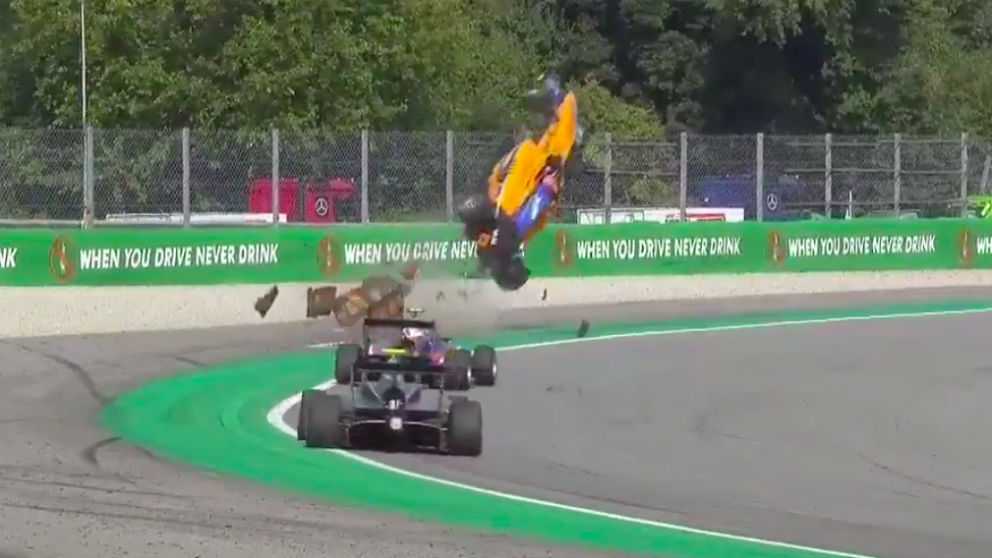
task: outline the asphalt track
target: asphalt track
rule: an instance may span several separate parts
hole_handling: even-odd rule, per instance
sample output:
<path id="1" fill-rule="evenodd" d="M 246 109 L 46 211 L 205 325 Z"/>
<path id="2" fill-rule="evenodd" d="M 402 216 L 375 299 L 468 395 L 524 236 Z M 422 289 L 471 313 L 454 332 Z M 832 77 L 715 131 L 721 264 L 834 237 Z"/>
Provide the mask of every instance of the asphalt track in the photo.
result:
<path id="1" fill-rule="evenodd" d="M 505 354 L 499 388 L 474 392 L 486 408 L 487 448 L 481 459 L 439 459 L 426 456 L 374 456 L 417 470 L 510 491 L 702 527 L 880 556 L 987 555 L 992 548 L 992 483 L 985 471 L 992 449 L 987 434 L 992 366 L 985 363 L 984 340 L 992 315 L 970 315 L 605 341 Z M 157 378 L 214 362 L 286 350 L 332 339 L 325 323 L 302 325 L 2 341 L 0 383 L 0 555 L 310 555 L 581 556 L 582 551 L 329 506 L 280 494 L 264 487 L 161 460 L 119 441 L 97 426 L 99 410 L 117 394 Z M 958 289 L 937 291 L 614 306 L 507 315 L 500 325 L 536 325 L 556 320 L 676 317 L 987 296 L 987 291 Z M 451 320 L 451 331 L 469 327 Z"/>

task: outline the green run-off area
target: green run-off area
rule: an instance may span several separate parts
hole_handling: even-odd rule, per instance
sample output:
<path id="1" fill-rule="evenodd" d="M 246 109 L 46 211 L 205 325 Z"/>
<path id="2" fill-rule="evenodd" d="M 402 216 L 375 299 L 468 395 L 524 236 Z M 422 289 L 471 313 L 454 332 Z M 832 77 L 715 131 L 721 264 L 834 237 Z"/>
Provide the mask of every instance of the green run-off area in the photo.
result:
<path id="1" fill-rule="evenodd" d="M 406 225 L 349 225 L 315 228 L 224 228 L 194 229 L 156 228 L 73 230 L 9 229 L 0 231 L 0 285 L 44 286 L 65 285 L 176 285 L 360 280 L 370 273 L 393 272 L 409 261 L 420 261 L 423 277 L 458 275 L 476 270 L 475 244 L 461 237 L 459 226 L 452 224 L 414 224 Z M 924 270 L 992 267 L 992 223 L 973 219 L 936 219 L 932 220 L 867 220 L 758 223 L 633 223 L 602 225 L 551 225 L 526 248 L 526 259 L 534 277 L 579 277 L 633 275 L 878 270 Z"/>

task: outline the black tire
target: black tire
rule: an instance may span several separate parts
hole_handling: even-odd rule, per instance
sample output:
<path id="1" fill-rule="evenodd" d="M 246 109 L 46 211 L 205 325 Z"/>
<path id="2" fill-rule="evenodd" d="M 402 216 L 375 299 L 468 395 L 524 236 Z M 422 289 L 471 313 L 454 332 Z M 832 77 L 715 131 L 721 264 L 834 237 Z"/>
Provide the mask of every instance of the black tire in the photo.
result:
<path id="1" fill-rule="evenodd" d="M 344 443 L 344 429 L 341 424 L 342 404 L 341 396 L 324 393 L 316 393 L 308 405 L 307 412 L 305 416 L 306 426 L 305 442 L 307 447 L 330 448 L 342 447 Z"/>
<path id="2" fill-rule="evenodd" d="M 335 382 L 340 385 L 349 385 L 352 380 L 354 366 L 362 350 L 361 346 L 354 344 L 343 344 L 338 347 L 336 352 L 335 373 Z"/>
<path id="3" fill-rule="evenodd" d="M 454 401 L 449 408 L 447 440 L 449 453 L 453 455 L 472 456 L 477 456 L 481 454 L 483 441 L 482 430 L 482 410 L 480 402 L 468 400 Z"/>
<path id="4" fill-rule="evenodd" d="M 446 373 L 444 377 L 444 389 L 451 391 L 460 391 L 469 390 L 471 383 L 471 373 L 472 359 L 471 355 L 467 350 L 461 349 L 452 349 L 447 352 L 445 360 Z"/>
<path id="5" fill-rule="evenodd" d="M 494 281 L 499 288 L 504 291 L 514 291 L 518 290 L 527 283 L 530 275 L 530 270 L 524 265 L 522 258 L 514 257 L 506 261 L 494 269 L 492 274 Z"/>
<path id="6" fill-rule="evenodd" d="M 493 347 L 486 345 L 480 345 L 475 347 L 472 357 L 472 377 L 476 384 L 482 386 L 495 386 L 498 372 L 496 353 Z"/>
<path id="7" fill-rule="evenodd" d="M 315 393 L 321 393 L 317 390 L 311 389 L 307 389 L 302 392 L 298 409 L 297 432 L 297 440 L 304 440 L 305 438 L 307 423 L 306 418 L 309 406 Z"/>

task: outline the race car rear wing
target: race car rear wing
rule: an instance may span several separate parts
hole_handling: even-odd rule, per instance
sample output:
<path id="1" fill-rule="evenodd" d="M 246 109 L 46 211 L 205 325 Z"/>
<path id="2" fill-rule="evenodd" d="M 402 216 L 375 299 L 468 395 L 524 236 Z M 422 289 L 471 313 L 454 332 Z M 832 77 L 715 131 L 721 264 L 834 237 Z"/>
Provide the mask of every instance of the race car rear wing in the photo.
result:
<path id="1" fill-rule="evenodd" d="M 362 386 L 369 386 L 369 375 L 374 374 L 393 376 L 402 376 L 404 383 L 413 384 L 433 385 L 442 391 L 445 391 L 444 378 L 446 371 L 444 367 L 431 364 L 425 364 L 417 363 L 411 366 L 411 363 L 377 362 L 363 362 L 355 367 L 351 386 L 352 390 Z"/>
<path id="2" fill-rule="evenodd" d="M 392 362 L 385 360 L 378 360 L 373 357 L 363 359 L 355 365 L 355 373 L 360 374 L 369 372 L 374 373 L 383 373 L 394 374 L 398 373 L 407 374 L 414 374 L 426 376 L 441 375 L 447 372 L 446 368 L 442 365 L 435 364 L 429 361 L 417 359 L 411 359 L 400 362 Z"/>
<path id="3" fill-rule="evenodd" d="M 372 318 L 367 318 L 363 325 L 367 327 L 381 327 L 402 328 L 406 327 L 425 328 L 436 329 L 436 323 L 432 320 L 400 319 Z"/>

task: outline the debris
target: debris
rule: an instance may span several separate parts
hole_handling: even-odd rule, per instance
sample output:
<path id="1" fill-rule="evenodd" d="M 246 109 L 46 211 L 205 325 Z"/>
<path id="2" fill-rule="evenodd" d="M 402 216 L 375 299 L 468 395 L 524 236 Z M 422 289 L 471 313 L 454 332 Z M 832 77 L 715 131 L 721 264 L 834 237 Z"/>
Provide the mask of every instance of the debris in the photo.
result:
<path id="1" fill-rule="evenodd" d="M 368 291 L 361 286 L 359 286 L 336 298 L 333 303 L 332 311 L 339 324 L 346 327 L 358 322 L 368 311 L 373 302 Z"/>
<path id="2" fill-rule="evenodd" d="M 403 318 L 405 309 L 404 302 L 405 298 L 413 289 L 413 282 L 417 276 L 419 269 L 414 263 L 404 269 L 401 276 L 405 281 L 398 280 L 394 277 L 380 275 L 367 277 L 361 285 L 336 298 L 333 304 L 333 313 L 340 325 L 347 327 L 356 323 L 365 317 L 383 319 L 394 319 Z"/>
<path id="3" fill-rule="evenodd" d="M 414 283 L 419 274 L 419 263 L 409 263 L 400 271 L 399 276 L 375 275 L 366 277 L 359 285 L 340 295 L 337 286 L 330 285 L 316 288 L 307 288 L 307 318 L 333 315 L 341 326 L 347 327 L 359 322 L 365 317 L 376 318 L 402 318 L 404 314 L 404 299 L 412 291 Z"/>
<path id="4" fill-rule="evenodd" d="M 580 323 L 579 327 L 576 333 L 576 337 L 585 337 L 588 332 L 590 325 L 587 320 L 583 319 Z"/>
<path id="5" fill-rule="evenodd" d="M 277 286 L 273 286 L 266 294 L 256 300 L 254 307 L 261 317 L 264 318 L 269 310 L 270 310 L 279 291 Z"/>
<path id="6" fill-rule="evenodd" d="M 413 263 L 408 263 L 401 273 L 401 275 L 405 280 L 409 281 L 413 281 L 418 277 L 420 268 L 418 263 L 412 262 Z"/>
<path id="7" fill-rule="evenodd" d="M 435 299 L 437 301 L 441 301 L 446 300 L 446 297 L 443 291 L 438 291 L 436 296 Z"/>
<path id="8" fill-rule="evenodd" d="M 309 318 L 315 318 L 321 316 L 327 316 L 331 314 L 337 293 L 337 287 L 332 285 L 313 288 L 308 288 L 307 295 L 306 316 Z"/>
<path id="9" fill-rule="evenodd" d="M 543 291 L 542 295 L 541 300 L 544 301 L 548 298 L 547 297 L 548 292 L 546 288 Z"/>

